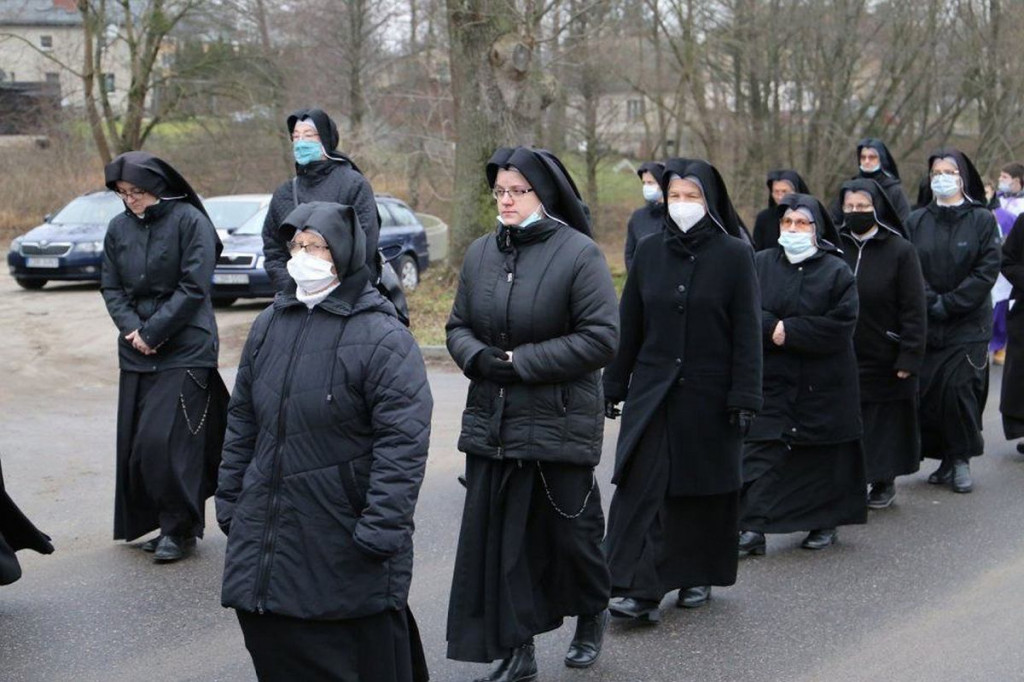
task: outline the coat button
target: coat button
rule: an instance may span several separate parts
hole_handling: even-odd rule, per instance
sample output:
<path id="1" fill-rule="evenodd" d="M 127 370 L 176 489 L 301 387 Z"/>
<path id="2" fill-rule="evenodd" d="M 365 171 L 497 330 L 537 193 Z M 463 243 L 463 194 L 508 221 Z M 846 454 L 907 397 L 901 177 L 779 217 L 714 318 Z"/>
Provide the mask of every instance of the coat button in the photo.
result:
<path id="1" fill-rule="evenodd" d="M 685 309 L 683 305 L 677 305 L 676 308 L 679 313 L 683 313 Z"/>
<path id="2" fill-rule="evenodd" d="M 677 291 L 681 293 L 685 292 L 686 288 L 684 285 L 681 284 L 677 286 Z"/>
<path id="3" fill-rule="evenodd" d="M 681 358 L 676 358 L 675 361 L 674 360 L 676 366 L 681 366 L 682 362 Z"/>
<path id="4" fill-rule="evenodd" d="M 681 377 L 677 380 L 677 384 L 680 386 L 684 385 L 685 383 L 685 378 Z"/>
<path id="5" fill-rule="evenodd" d="M 691 255 L 689 258 L 690 261 L 693 262 L 695 261 L 695 256 Z"/>
<path id="6" fill-rule="evenodd" d="M 791 430 L 791 432 L 795 433 L 797 432 L 797 428 L 796 427 L 792 427 Z"/>

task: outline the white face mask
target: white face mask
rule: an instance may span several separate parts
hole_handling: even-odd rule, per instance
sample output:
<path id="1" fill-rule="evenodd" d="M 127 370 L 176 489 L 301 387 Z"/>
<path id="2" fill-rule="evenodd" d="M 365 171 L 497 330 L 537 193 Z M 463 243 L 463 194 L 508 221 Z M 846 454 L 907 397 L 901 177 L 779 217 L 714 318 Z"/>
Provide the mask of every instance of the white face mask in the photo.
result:
<path id="1" fill-rule="evenodd" d="M 649 202 L 655 202 L 662 198 L 662 192 L 660 187 L 656 185 L 644 184 L 642 186 L 642 191 L 644 199 Z"/>
<path id="2" fill-rule="evenodd" d="M 682 232 L 686 233 L 706 215 L 706 209 L 702 204 L 694 202 L 675 202 L 668 205 L 668 211 L 669 215 Z"/>
<path id="3" fill-rule="evenodd" d="M 289 259 L 286 266 L 289 274 L 295 281 L 298 287 L 306 293 L 315 293 L 333 284 L 338 278 L 332 271 L 332 263 L 313 256 L 304 251 L 300 251 Z"/>

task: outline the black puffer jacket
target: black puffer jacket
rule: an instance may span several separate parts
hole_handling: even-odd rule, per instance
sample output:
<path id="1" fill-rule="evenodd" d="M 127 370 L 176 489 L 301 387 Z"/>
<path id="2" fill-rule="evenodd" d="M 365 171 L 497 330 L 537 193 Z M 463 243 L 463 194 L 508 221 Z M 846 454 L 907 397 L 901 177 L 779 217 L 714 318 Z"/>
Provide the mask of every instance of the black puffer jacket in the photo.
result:
<path id="1" fill-rule="evenodd" d="M 635 210 L 628 221 L 627 228 L 627 236 L 624 254 L 624 261 L 627 270 L 631 269 L 637 247 L 642 239 L 650 235 L 660 233 L 666 217 L 666 204 L 657 202 L 648 202 L 645 206 Z"/>
<path id="2" fill-rule="evenodd" d="M 924 278 L 928 312 L 927 344 L 930 349 L 991 340 L 992 334 L 992 313 L 991 292 L 1000 271 L 1001 255 L 1001 237 L 992 212 L 980 205 L 969 201 L 954 207 L 943 207 L 934 202 L 912 213 L 907 225 L 911 240 L 918 253 Z"/>
<path id="3" fill-rule="evenodd" d="M 615 290 L 602 252 L 588 236 L 547 217 L 525 229 L 513 228 L 479 238 L 466 250 L 457 295 L 447 327 L 447 346 L 454 360 L 471 380 L 458 447 L 468 454 L 496 458 L 511 458 L 595 465 L 600 459 L 603 431 L 603 397 L 599 370 L 614 358 L 618 339 L 618 314 Z M 523 382 L 502 387 L 480 376 L 473 365 L 478 354 L 490 345 L 514 352 L 512 363 Z"/>
<path id="4" fill-rule="evenodd" d="M 241 359 L 232 399 L 216 498 L 218 523 L 229 534 L 221 601 L 226 607 L 310 619 L 349 619 L 406 606 L 413 561 L 413 515 L 426 463 L 432 403 L 423 360 L 412 336 L 395 315 L 394 309 L 369 283 L 364 269 L 359 276 L 345 280 L 325 301 L 309 310 L 290 292 L 283 293 L 255 320 Z M 330 244 L 337 264 L 337 251 L 330 232 L 317 227 Z M 350 251 L 354 260 L 363 261 L 362 247 Z"/>
<path id="5" fill-rule="evenodd" d="M 153 372 L 176 368 L 211 368 L 217 366 L 218 348 L 217 326 L 210 298 L 211 283 L 219 244 L 214 228 L 207 217 L 185 200 L 164 200 L 148 208 L 141 219 L 126 210 L 111 220 L 105 236 L 101 288 L 108 312 L 119 330 L 118 346 L 120 369 L 135 372 Z M 157 354 L 147 356 L 135 350 L 124 336 L 137 329 L 147 345 L 157 349 Z"/>

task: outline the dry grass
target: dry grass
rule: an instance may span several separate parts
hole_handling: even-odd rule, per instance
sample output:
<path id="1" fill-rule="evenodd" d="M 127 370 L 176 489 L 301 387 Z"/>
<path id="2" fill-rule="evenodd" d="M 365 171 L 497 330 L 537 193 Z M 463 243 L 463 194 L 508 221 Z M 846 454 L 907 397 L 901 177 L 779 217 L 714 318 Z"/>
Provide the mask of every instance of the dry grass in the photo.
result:
<path id="1" fill-rule="evenodd" d="M 429 346 L 443 346 L 445 342 L 444 326 L 451 311 L 458 283 L 458 273 L 442 264 L 432 267 L 424 272 L 419 285 L 408 297 L 411 320 L 411 330 L 420 345 Z"/>

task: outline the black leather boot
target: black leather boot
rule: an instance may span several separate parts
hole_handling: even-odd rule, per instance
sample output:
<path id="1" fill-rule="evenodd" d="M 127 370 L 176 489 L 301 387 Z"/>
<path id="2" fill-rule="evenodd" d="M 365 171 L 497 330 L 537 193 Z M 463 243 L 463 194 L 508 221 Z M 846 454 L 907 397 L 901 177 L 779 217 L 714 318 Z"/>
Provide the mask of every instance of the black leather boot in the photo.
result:
<path id="1" fill-rule="evenodd" d="M 612 617 L 626 619 L 632 619 L 643 622 L 656 623 L 660 621 L 659 601 L 628 597 L 612 599 L 609 605 L 609 610 Z"/>
<path id="2" fill-rule="evenodd" d="M 166 535 L 162 535 L 155 549 L 154 556 L 155 563 L 170 563 L 184 558 L 195 545 L 196 541 L 194 537 L 186 537 Z"/>
<path id="3" fill-rule="evenodd" d="M 928 483 L 935 485 L 944 485 L 948 484 L 952 481 L 953 471 L 953 465 L 951 461 L 944 459 L 939 466 L 928 478 Z"/>
<path id="4" fill-rule="evenodd" d="M 601 652 L 603 636 L 609 620 L 609 610 L 604 610 L 599 614 L 592 616 L 581 616 L 577 617 L 576 631 L 565 658 L 565 665 L 572 668 L 587 668 L 595 663 Z"/>
<path id="5" fill-rule="evenodd" d="M 739 538 L 738 551 L 739 558 L 750 555 L 764 555 L 766 552 L 766 540 L 764 534 L 756 531 L 741 531 Z"/>
<path id="6" fill-rule="evenodd" d="M 834 544 L 837 538 L 837 531 L 834 527 L 829 529 L 822 529 L 812 530 L 801 544 L 801 547 L 805 549 L 816 550 L 824 549 Z"/>
<path id="7" fill-rule="evenodd" d="M 538 671 L 535 656 L 535 648 L 532 641 L 513 650 L 512 655 L 500 662 L 498 666 L 487 676 L 478 679 L 474 682 L 532 682 L 537 679 Z"/>
<path id="8" fill-rule="evenodd" d="M 677 599 L 677 607 L 686 608 L 697 608 L 706 604 L 709 600 L 711 596 L 711 586 L 698 586 L 694 587 L 680 589 Z"/>
<path id="9" fill-rule="evenodd" d="M 139 545 L 140 549 L 145 552 L 150 553 L 155 552 L 160 541 L 163 536 L 159 535 Z"/>
<path id="10" fill-rule="evenodd" d="M 969 461 L 964 459 L 959 459 L 954 461 L 952 471 L 952 488 L 954 492 L 961 493 L 968 493 L 972 491 L 973 487 L 973 482 L 970 469 Z"/>

